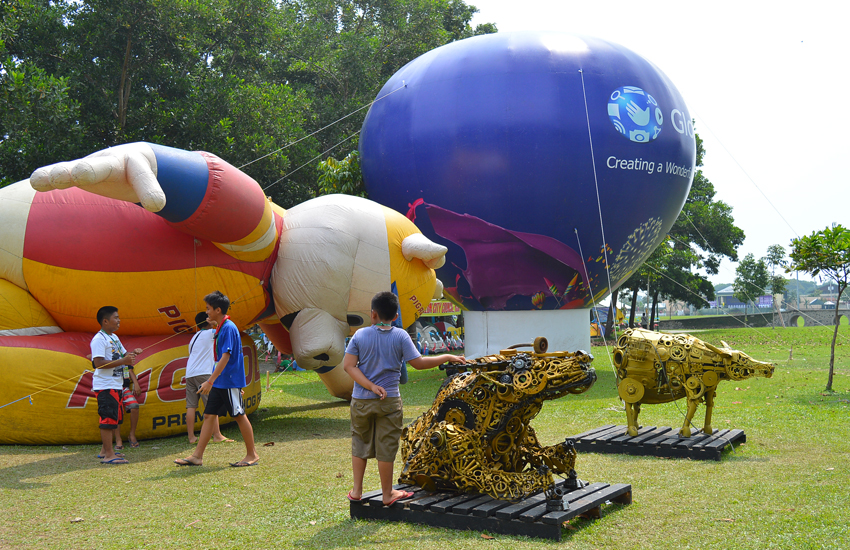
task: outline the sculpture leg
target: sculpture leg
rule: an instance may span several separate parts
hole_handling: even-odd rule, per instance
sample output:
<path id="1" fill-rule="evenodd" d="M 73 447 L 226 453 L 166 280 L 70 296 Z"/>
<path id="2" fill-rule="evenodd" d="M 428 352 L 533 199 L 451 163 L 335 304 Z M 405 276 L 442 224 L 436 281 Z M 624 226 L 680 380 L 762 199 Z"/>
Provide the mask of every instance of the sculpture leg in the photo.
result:
<path id="1" fill-rule="evenodd" d="M 636 429 L 639 430 L 641 426 L 640 427 L 639 420 L 639 415 L 641 411 L 641 404 L 642 403 L 638 402 L 633 404 L 634 410 L 634 421 Z"/>
<path id="2" fill-rule="evenodd" d="M 688 397 L 687 401 L 688 409 L 686 417 L 682 428 L 679 433 L 683 437 L 690 437 L 691 435 L 690 425 L 696 411 L 696 408 L 698 403 L 698 399 L 693 399 Z"/>
<path id="3" fill-rule="evenodd" d="M 636 405 L 631 403 L 625 403 L 625 408 L 626 412 L 628 429 L 627 430 L 628 435 L 633 437 L 638 435 L 637 416 Z"/>
<path id="4" fill-rule="evenodd" d="M 712 416 L 714 404 L 714 400 L 716 393 L 716 385 L 715 387 L 707 388 L 705 392 L 705 403 L 706 407 L 704 428 L 703 429 L 703 433 L 710 435 L 713 433 L 713 429 L 711 425 Z"/>
<path id="5" fill-rule="evenodd" d="M 572 440 L 566 442 L 540 448 L 538 444 L 537 448 L 540 450 L 535 453 L 532 449 L 532 455 L 536 455 L 536 459 L 544 463 L 556 474 L 566 474 L 575 469 L 576 458 L 577 454 Z"/>

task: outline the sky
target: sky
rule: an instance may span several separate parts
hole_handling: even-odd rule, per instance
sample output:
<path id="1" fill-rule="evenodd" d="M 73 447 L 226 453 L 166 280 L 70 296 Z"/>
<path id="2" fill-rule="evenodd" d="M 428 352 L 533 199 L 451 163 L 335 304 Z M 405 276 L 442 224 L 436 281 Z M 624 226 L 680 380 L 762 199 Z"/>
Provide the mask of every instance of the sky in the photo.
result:
<path id="1" fill-rule="evenodd" d="M 850 3 L 813 1 L 787 3 L 756 1 L 671 2 L 646 0 L 642 2 L 546 0 L 467 0 L 479 9 L 471 24 L 495 22 L 500 32 L 525 31 L 557 31 L 593 36 L 623 45 L 653 63 L 670 78 L 685 100 L 706 151 L 702 173 L 716 186 L 716 198 L 732 206 L 736 225 L 744 230 L 747 239 L 739 249 L 739 259 L 751 252 L 757 259 L 766 255 L 768 246 L 779 243 L 789 252 L 791 239 L 823 229 L 833 223 L 850 224 L 850 94 L 850 49 L 846 37 Z M 715 284 L 733 282 L 736 263 L 724 261 L 718 275 L 709 277 Z"/>

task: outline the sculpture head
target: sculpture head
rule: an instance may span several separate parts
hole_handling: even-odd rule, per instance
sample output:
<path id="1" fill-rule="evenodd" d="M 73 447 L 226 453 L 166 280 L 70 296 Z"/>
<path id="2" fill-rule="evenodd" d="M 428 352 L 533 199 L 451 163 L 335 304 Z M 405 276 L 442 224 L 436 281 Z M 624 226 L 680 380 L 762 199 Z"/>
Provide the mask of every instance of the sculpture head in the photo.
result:
<path id="1" fill-rule="evenodd" d="M 365 199 L 344 195 L 326 195 L 300 204 L 285 212 L 278 256 L 272 274 L 271 282 L 276 313 L 290 332 L 293 351 L 299 366 L 310 369 L 339 365 L 343 359 L 345 338 L 358 329 L 369 324 L 372 297 L 379 291 L 391 291 L 399 296 L 401 325 L 406 327 L 414 322 L 433 298 L 442 296 L 442 286 L 437 279 L 434 268 L 441 266 L 447 249 L 426 239 L 412 222 L 397 212 Z"/>
<path id="2" fill-rule="evenodd" d="M 472 370 L 477 372 L 491 383 L 498 397 L 503 400 L 519 402 L 534 399 L 540 402 L 559 398 L 568 393 L 577 394 L 587 391 L 596 381 L 595 369 L 590 366 L 594 356 L 581 350 L 574 353 L 560 352 L 553 354 L 519 352 L 513 349 L 501 351 L 499 356 L 502 360 L 482 364 L 474 363 L 466 365 Z"/>
<path id="3" fill-rule="evenodd" d="M 752 358 L 746 353 L 736 350 L 731 349 L 727 342 L 720 340 L 723 347 L 718 348 L 705 342 L 706 347 L 728 359 L 726 363 L 725 375 L 731 380 L 740 380 L 753 377 L 760 377 L 771 378 L 775 369 L 773 364 L 756 360 Z"/>

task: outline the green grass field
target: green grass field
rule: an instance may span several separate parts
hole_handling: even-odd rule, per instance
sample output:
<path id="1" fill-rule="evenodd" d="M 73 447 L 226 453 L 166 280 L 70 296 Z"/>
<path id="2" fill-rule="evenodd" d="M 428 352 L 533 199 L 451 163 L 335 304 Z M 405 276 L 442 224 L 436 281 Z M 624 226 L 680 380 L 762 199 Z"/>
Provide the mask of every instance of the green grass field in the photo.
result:
<path id="1" fill-rule="evenodd" d="M 848 501 L 850 442 L 850 333 L 842 327 L 836 354 L 835 393 L 824 395 L 832 328 L 814 328 L 702 331 L 698 337 L 717 344 L 721 338 L 755 358 L 776 363 L 774 378 L 720 384 L 713 427 L 745 429 L 748 443 L 726 453 L 720 463 L 580 453 L 576 467 L 582 480 L 633 484 L 633 504 L 607 506 L 600 520 L 575 520 L 565 527 L 561 544 L 499 535 L 489 541 L 479 532 L 458 532 L 421 526 L 349 520 L 346 492 L 351 486 L 348 405 L 330 397 L 314 373 L 282 374 L 264 396 L 260 411 L 251 416 L 261 456 L 259 467 L 235 469 L 226 464 L 241 458 L 245 450 L 235 424 L 223 430 L 238 443 L 211 444 L 201 468 L 177 468 L 171 461 L 192 451 L 185 437 L 143 441 L 141 448 L 125 450 L 132 464 L 118 467 L 102 466 L 94 457 L 100 445 L 22 447 L 0 446 L 0 547 L 5 548 L 497 548 L 549 548 L 556 544 L 575 549 L 712 548 L 847 548 L 850 544 Z M 625 424 L 606 347 L 593 347 L 598 381 L 588 393 L 547 403 L 533 425 L 545 445 L 600 425 Z M 443 376 L 435 370 L 411 373 L 411 381 L 402 388 L 406 421 L 411 421 L 430 405 Z M 681 425 L 685 403 L 643 406 L 642 425 Z M 374 462 L 367 469 L 366 489 L 379 487 Z M 703 407 L 699 408 L 694 424 L 701 427 Z"/>

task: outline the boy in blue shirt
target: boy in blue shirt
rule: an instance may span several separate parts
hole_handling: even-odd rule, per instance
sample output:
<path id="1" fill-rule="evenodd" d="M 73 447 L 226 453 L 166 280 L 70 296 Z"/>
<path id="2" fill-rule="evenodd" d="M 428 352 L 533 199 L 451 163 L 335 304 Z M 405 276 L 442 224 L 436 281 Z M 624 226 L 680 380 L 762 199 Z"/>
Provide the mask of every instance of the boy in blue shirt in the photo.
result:
<path id="1" fill-rule="evenodd" d="M 242 390 L 246 385 L 241 339 L 238 329 L 226 314 L 230 305 L 229 299 L 219 291 L 215 291 L 204 298 L 208 320 L 217 325 L 214 341 L 216 366 L 210 378 L 201 385 L 197 393 L 209 396 L 206 405 L 203 425 L 195 452 L 187 458 L 173 461 L 180 466 L 201 466 L 203 454 L 213 432 L 216 417 L 231 415 L 235 420 L 243 437 L 246 447 L 246 455 L 242 460 L 229 464 L 234 467 L 255 466 L 259 460 L 254 441 L 253 429 L 246 415 L 242 397 Z"/>
<path id="2" fill-rule="evenodd" d="M 373 297 L 371 305 L 371 326 L 356 331 L 346 349 L 343 366 L 354 382 L 350 411 L 352 435 L 352 463 L 354 483 L 347 496 L 352 501 L 360 500 L 363 492 L 363 480 L 368 459 L 377 458 L 382 490 L 382 502 L 388 506 L 399 500 L 412 497 L 414 493 L 393 489 L 393 464 L 397 455 L 402 428 L 403 414 L 399 386 L 402 365 L 407 362 L 417 370 L 432 368 L 446 362 L 466 363 L 465 357 L 447 354 L 425 358 L 420 355 L 407 332 L 390 324 L 398 317 L 399 302 L 396 295 L 390 292 L 380 292 Z"/>

